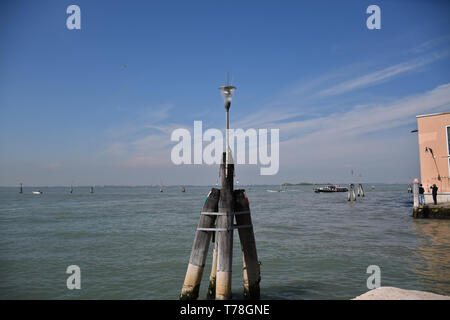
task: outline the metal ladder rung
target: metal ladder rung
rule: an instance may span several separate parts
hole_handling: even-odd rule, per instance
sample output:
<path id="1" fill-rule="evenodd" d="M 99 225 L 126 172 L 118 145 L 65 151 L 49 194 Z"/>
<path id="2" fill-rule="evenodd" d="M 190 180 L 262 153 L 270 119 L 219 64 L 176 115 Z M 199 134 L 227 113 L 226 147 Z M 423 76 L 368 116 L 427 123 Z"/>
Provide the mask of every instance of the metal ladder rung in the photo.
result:
<path id="1" fill-rule="evenodd" d="M 216 212 L 203 212 L 202 210 L 201 215 L 214 215 L 218 216 L 233 215 L 250 214 L 250 211 L 243 211 L 231 213 Z"/>
<path id="2" fill-rule="evenodd" d="M 250 225 L 233 225 L 233 227 L 229 228 L 197 228 L 197 231 L 230 231 L 235 229 L 246 228 L 251 228 L 254 226 Z"/>

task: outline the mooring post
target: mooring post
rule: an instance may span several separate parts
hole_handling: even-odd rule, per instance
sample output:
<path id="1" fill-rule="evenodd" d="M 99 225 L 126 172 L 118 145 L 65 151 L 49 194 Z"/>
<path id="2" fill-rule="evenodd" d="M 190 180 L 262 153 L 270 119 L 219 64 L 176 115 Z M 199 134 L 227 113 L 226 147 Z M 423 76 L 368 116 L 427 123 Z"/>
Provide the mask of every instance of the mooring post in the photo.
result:
<path id="1" fill-rule="evenodd" d="M 256 245 L 253 228 L 249 204 L 248 198 L 245 195 L 245 190 L 234 190 L 234 206 L 236 222 L 236 229 L 237 227 L 240 240 L 243 260 L 243 271 L 244 293 L 244 299 L 251 299 L 255 300 L 260 298 L 260 289 L 259 285 L 260 281 L 260 267 L 257 254 Z"/>
<path id="2" fill-rule="evenodd" d="M 259 299 L 260 293 L 259 283 L 260 279 L 260 271 L 248 200 L 245 196 L 244 190 L 233 191 L 234 167 L 229 141 L 229 111 L 233 94 L 236 87 L 228 85 L 220 87 L 224 101 L 226 113 L 226 148 L 222 155 L 222 162 L 220 166 L 221 190 L 213 189 L 206 199 L 205 203 L 197 230 L 185 280 L 180 297 L 182 299 L 197 299 L 200 283 L 211 236 L 214 235 L 213 241 L 215 246 L 207 298 L 211 299 L 215 296 L 216 300 L 226 300 L 232 297 L 231 287 L 232 283 L 232 267 L 233 233 L 234 228 L 238 228 L 240 236 L 244 270 L 244 298 Z M 237 225 L 233 225 L 236 214 Z"/>
<path id="3" fill-rule="evenodd" d="M 356 201 L 356 195 L 354 187 L 354 184 L 353 183 L 349 185 L 349 187 L 347 201 L 351 201 L 352 195 L 353 197 L 353 201 Z"/>
<path id="4" fill-rule="evenodd" d="M 194 300 L 198 298 L 199 289 L 211 238 L 211 229 L 214 229 L 214 226 L 217 215 L 207 213 L 218 213 L 218 206 L 220 195 L 220 190 L 213 188 L 208 195 L 203 206 L 195 236 L 186 275 L 180 297 L 181 300 Z"/>
<path id="5" fill-rule="evenodd" d="M 414 204 L 413 203 L 414 208 L 417 208 L 419 205 L 419 183 L 418 179 L 415 179 L 414 182 L 413 190 L 413 194 Z"/>
<path id="6" fill-rule="evenodd" d="M 359 185 L 361 192 L 361 197 L 364 197 L 365 195 L 364 190 L 362 184 L 359 184 Z"/>
<path id="7" fill-rule="evenodd" d="M 233 214 L 234 210 L 233 205 L 233 187 L 234 165 L 231 163 L 227 163 L 227 153 L 223 152 L 222 163 L 220 168 L 221 172 L 221 179 L 222 185 L 218 207 L 218 213 L 216 239 L 218 247 L 216 286 L 216 300 L 225 300 L 231 298 L 232 264 L 233 234 Z"/>
<path id="8" fill-rule="evenodd" d="M 215 299 L 216 293 L 216 285 L 217 265 L 217 255 L 218 251 L 217 246 L 217 241 L 214 241 L 214 246 L 212 262 L 211 271 L 209 281 L 209 285 L 207 294 L 206 298 L 210 300 Z"/>

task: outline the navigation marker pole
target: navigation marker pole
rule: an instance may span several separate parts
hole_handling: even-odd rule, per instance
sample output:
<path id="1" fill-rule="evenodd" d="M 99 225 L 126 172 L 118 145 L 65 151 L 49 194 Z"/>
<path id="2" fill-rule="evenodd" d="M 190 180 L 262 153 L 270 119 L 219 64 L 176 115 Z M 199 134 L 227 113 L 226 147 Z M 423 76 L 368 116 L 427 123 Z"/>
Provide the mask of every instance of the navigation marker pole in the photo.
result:
<path id="1" fill-rule="evenodd" d="M 212 234 L 214 246 L 212 269 L 209 284 L 207 298 L 219 300 L 231 299 L 233 238 L 233 230 L 238 228 L 243 259 L 244 299 L 259 299 L 260 295 L 260 265 L 258 260 L 248 199 L 245 195 L 245 190 L 233 190 L 234 166 L 229 141 L 229 110 L 236 87 L 228 85 L 228 80 L 227 85 L 219 88 L 223 96 L 226 113 L 226 142 L 225 151 L 222 155 L 222 162 L 220 166 L 221 190 L 213 188 L 207 198 L 201 214 L 194 241 L 184 283 L 180 297 L 181 300 L 194 300 L 198 298 L 199 287 Z M 233 224 L 236 215 L 236 225 Z"/>

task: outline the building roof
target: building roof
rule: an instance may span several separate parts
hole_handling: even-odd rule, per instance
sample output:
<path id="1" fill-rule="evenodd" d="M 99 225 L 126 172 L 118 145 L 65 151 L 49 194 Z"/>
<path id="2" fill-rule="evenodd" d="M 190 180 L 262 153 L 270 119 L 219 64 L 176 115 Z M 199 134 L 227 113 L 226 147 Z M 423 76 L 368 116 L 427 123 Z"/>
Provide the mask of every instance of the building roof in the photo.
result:
<path id="1" fill-rule="evenodd" d="M 448 114 L 450 114 L 450 112 L 443 112 L 439 113 L 427 114 L 421 115 L 417 115 L 416 118 L 424 117 L 433 116 Z"/>

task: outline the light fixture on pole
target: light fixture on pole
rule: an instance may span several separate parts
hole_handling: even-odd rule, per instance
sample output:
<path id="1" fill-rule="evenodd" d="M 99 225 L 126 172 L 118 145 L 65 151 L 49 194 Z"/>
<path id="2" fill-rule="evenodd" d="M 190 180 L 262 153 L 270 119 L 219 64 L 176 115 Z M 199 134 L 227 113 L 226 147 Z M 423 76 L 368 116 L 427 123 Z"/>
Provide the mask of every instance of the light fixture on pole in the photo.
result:
<path id="1" fill-rule="evenodd" d="M 222 86 L 218 88 L 221 92 L 224 101 L 224 105 L 226 112 L 226 164 L 225 162 L 226 174 L 227 172 L 227 164 L 232 163 L 231 152 L 231 151 L 229 147 L 229 110 L 230 108 L 233 95 L 236 89 L 236 87 L 228 85 L 226 86 Z"/>

